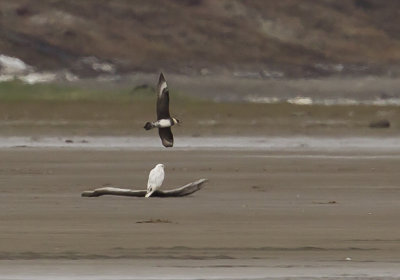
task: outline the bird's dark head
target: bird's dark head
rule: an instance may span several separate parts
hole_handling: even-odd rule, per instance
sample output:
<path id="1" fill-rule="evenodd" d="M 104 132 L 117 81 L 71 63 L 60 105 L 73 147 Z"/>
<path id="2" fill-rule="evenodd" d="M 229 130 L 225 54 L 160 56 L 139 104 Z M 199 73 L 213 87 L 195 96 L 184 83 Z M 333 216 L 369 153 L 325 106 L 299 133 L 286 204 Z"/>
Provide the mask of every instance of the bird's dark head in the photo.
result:
<path id="1" fill-rule="evenodd" d="M 172 119 L 174 123 L 174 124 L 178 124 L 179 125 L 180 124 L 180 120 L 176 119 L 177 118 L 172 118 Z"/>

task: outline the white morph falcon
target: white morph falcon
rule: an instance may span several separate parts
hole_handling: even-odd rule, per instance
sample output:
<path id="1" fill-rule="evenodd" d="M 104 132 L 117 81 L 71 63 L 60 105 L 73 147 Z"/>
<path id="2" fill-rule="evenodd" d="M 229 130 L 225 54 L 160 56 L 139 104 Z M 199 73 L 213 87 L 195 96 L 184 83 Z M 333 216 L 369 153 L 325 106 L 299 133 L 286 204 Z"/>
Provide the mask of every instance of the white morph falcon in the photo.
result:
<path id="1" fill-rule="evenodd" d="M 149 175 L 147 187 L 147 193 L 145 197 L 147 198 L 151 196 L 156 190 L 160 188 L 164 180 L 164 174 L 165 176 L 164 169 L 164 164 L 158 164 L 150 171 Z"/>
<path id="2" fill-rule="evenodd" d="M 174 141 L 172 132 L 171 127 L 175 124 L 179 124 L 180 122 L 179 120 L 170 116 L 169 107 L 169 92 L 167 84 L 165 79 L 163 73 L 161 73 L 159 79 L 157 87 L 157 105 L 156 109 L 157 113 L 157 121 L 153 122 L 147 122 L 144 127 L 147 130 L 157 127 L 159 131 L 159 135 L 162 141 L 162 144 L 166 147 L 172 147 Z"/>

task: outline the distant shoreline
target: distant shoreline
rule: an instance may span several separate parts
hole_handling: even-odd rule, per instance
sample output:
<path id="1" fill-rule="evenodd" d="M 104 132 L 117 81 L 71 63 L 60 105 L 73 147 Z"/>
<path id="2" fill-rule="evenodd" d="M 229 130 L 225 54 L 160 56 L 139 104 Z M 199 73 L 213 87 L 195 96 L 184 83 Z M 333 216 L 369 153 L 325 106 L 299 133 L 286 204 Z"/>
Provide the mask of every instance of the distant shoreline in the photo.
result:
<path id="1" fill-rule="evenodd" d="M 372 150 L 377 151 L 400 151 L 400 142 L 398 137 L 315 137 L 305 136 L 301 137 L 297 136 L 279 137 L 239 137 L 235 136 L 205 137 L 190 137 L 185 136 L 177 138 L 173 149 L 184 150 L 206 150 L 211 149 L 226 150 L 237 149 L 241 150 L 284 151 L 310 151 L 314 150 L 331 151 L 351 151 L 355 152 Z M 38 138 L 26 137 L 0 137 L 0 149 L 17 148 L 45 148 L 90 149 L 99 149 L 146 150 L 158 150 L 163 148 L 156 137 L 118 137 L 106 136 L 102 137 L 82 136 L 76 136 L 72 137 L 42 137 Z"/>

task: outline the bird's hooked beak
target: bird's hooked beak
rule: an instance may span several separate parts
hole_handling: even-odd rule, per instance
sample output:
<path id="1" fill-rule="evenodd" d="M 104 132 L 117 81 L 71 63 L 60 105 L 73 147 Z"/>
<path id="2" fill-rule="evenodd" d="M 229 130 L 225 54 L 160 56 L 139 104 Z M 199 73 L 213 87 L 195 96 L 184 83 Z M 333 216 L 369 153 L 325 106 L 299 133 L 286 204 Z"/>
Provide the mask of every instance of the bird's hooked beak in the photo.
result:
<path id="1" fill-rule="evenodd" d="M 164 169 L 165 165 L 160 163 L 156 165 L 155 168 L 160 168 Z"/>
<path id="2" fill-rule="evenodd" d="M 181 122 L 179 119 L 178 119 L 174 118 L 175 125 L 176 123 L 179 127 Z"/>

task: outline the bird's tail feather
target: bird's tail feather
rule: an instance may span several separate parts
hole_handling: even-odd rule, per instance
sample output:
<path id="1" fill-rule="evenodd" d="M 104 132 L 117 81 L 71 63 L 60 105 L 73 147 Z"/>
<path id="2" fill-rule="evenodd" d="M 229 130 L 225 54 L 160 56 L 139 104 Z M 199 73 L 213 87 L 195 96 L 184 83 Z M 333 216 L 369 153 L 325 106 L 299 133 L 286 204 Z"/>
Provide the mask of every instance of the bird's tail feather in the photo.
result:
<path id="1" fill-rule="evenodd" d="M 145 126 L 144 124 L 144 129 L 149 130 L 155 127 L 152 123 L 148 122 L 146 122 Z"/>
<path id="2" fill-rule="evenodd" d="M 144 196 L 147 198 L 148 198 L 155 192 L 153 191 L 149 192 Z"/>

